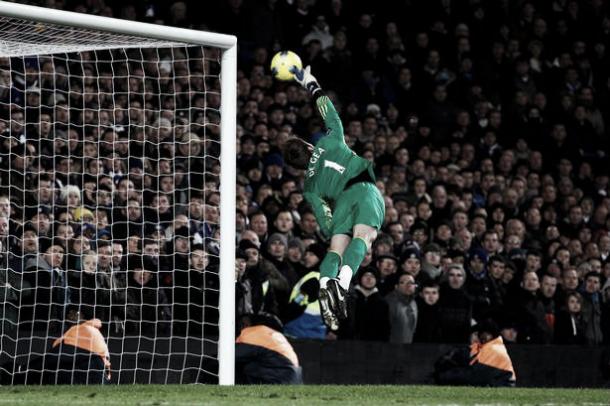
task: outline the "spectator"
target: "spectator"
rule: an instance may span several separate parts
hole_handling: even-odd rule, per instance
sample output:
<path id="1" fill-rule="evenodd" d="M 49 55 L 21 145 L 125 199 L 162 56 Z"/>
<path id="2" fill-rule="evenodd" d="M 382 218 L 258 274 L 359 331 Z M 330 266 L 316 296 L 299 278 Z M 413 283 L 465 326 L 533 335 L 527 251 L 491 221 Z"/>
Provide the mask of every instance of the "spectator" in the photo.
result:
<path id="1" fill-rule="evenodd" d="M 120 243 L 114 244 L 111 241 L 101 240 L 96 241 L 98 272 L 108 277 L 111 288 L 111 302 L 109 318 L 112 324 L 113 334 L 122 331 L 124 322 L 126 301 L 127 287 L 127 274 L 124 268 L 120 265 L 122 257 L 122 246 Z M 115 267 L 112 263 L 117 263 L 118 260 L 119 264 Z"/>
<path id="2" fill-rule="evenodd" d="M 247 256 L 246 262 L 245 279 L 249 281 L 250 286 L 252 309 L 257 313 L 262 311 L 279 316 L 278 299 L 278 290 L 280 298 L 288 294 L 289 285 L 287 280 L 281 275 L 273 265 L 269 263 L 260 256 L 258 247 L 250 241 L 245 239 L 239 242 L 239 248 L 244 251 Z"/>
<path id="3" fill-rule="evenodd" d="M 169 329 L 168 321 L 171 314 L 167 304 L 167 299 L 163 289 L 159 289 L 159 284 L 153 273 L 156 269 L 154 261 L 147 257 L 143 257 L 138 255 L 131 255 L 127 260 L 127 266 L 129 278 L 127 284 L 126 324 L 125 329 L 127 334 L 133 334 L 138 336 L 145 335 L 155 335 L 155 332 L 163 333 Z"/>
<path id="4" fill-rule="evenodd" d="M 417 299 L 418 318 L 415 332 L 413 342 L 434 343 L 442 342 L 442 335 L 440 319 L 439 294 L 440 289 L 438 283 L 431 281 L 422 287 Z"/>
<path id="5" fill-rule="evenodd" d="M 147 238 L 142 241 L 142 254 L 151 258 L 158 262 L 160 261 L 161 249 L 160 245 L 158 240 L 151 238 Z"/>
<path id="6" fill-rule="evenodd" d="M 8 260 L 11 269 L 15 272 L 21 274 L 24 270 L 25 266 L 30 260 L 34 260 L 37 256 L 40 248 L 38 247 L 40 246 L 36 228 L 34 227 L 32 223 L 26 223 L 21 229 L 21 238 L 17 238 L 17 244 L 12 254 L 6 253 L 3 259 Z"/>
<path id="7" fill-rule="evenodd" d="M 101 240 L 96 241 L 96 247 L 98 255 L 98 269 L 110 275 L 112 271 L 112 243 L 109 241 Z"/>
<path id="8" fill-rule="evenodd" d="M 117 241 L 112 241 L 112 249 L 111 264 L 113 273 L 117 273 L 124 270 L 124 248 L 121 242 Z"/>
<path id="9" fill-rule="evenodd" d="M 603 337 L 601 327 L 601 308 L 602 304 L 601 285 L 601 276 L 597 273 L 593 271 L 585 275 L 584 282 L 581 294 L 583 298 L 582 305 L 582 314 L 585 331 L 585 338 L 587 345 L 598 345 L 603 341 Z"/>
<path id="10" fill-rule="evenodd" d="M 390 332 L 389 315 L 388 305 L 384 300 L 377 287 L 378 273 L 376 269 L 372 268 L 360 268 L 356 277 L 357 283 L 353 289 L 348 293 L 348 318 L 342 323 L 338 332 L 339 338 L 346 339 L 356 339 L 370 341 L 388 341 Z"/>
<path id="11" fill-rule="evenodd" d="M 10 354 L 14 349 L 17 334 L 21 303 L 31 303 L 30 297 L 33 292 L 29 281 L 23 277 L 24 274 L 21 268 L 21 257 L 16 263 L 16 265 L 11 265 L 12 255 L 7 252 L 0 251 L 0 298 L 4 304 L 0 313 L 0 322 L 3 329 L 4 333 L 1 339 L 6 352 Z M 27 244 L 24 237 L 24 249 Z M 35 257 L 26 260 L 35 260 Z"/>
<path id="12" fill-rule="evenodd" d="M 579 345 L 585 345 L 585 331 L 582 313 L 582 297 L 578 292 L 573 292 L 568 294 L 566 299 L 565 308 L 559 311 L 556 318 L 554 333 L 554 341 L 556 344 Z"/>
<path id="13" fill-rule="evenodd" d="M 218 302 L 219 289 L 220 283 L 219 278 L 218 263 L 214 258 L 210 259 L 210 255 L 206 250 L 203 244 L 193 244 L 191 248 L 189 277 L 191 281 L 189 287 L 189 296 L 190 300 L 185 301 L 188 305 L 187 334 L 191 336 L 201 336 L 205 330 L 215 333 L 215 328 L 218 324 L 218 320 L 219 314 L 218 307 L 213 304 Z M 272 298 L 273 294 L 268 292 L 269 297 Z"/>
<path id="14" fill-rule="evenodd" d="M 542 301 L 545 311 L 545 317 L 547 324 L 551 331 L 553 331 L 555 323 L 555 316 L 557 312 L 556 307 L 556 301 L 555 301 L 557 286 L 557 279 L 551 275 L 546 274 L 542 276 L 542 280 L 540 288 L 540 293 Z"/>
<path id="15" fill-rule="evenodd" d="M 423 252 L 422 271 L 427 275 L 429 279 L 433 280 L 437 280 L 441 275 L 441 270 L 440 266 L 441 264 L 442 252 L 440 247 L 436 244 L 432 243 L 425 246 Z"/>
<path id="16" fill-rule="evenodd" d="M 542 254 L 537 251 L 528 251 L 526 257 L 526 262 L 525 273 L 529 273 L 533 272 L 535 273 L 539 272 L 542 267 Z"/>
<path id="17" fill-rule="evenodd" d="M 457 263 L 448 267 L 447 280 L 441 287 L 439 303 L 441 328 L 444 342 L 453 343 L 467 343 L 470 335 L 470 327 L 472 319 L 472 301 L 465 291 L 464 287 L 466 274 L 462 266 Z"/>
<path id="18" fill-rule="evenodd" d="M 308 210 L 304 210 L 301 214 L 301 218 L 299 224 L 299 235 L 301 238 L 310 237 L 315 237 L 317 240 L 318 225 L 313 213 L 310 209 Z"/>
<path id="19" fill-rule="evenodd" d="M 102 323 L 107 324 L 109 320 L 110 290 L 110 275 L 103 272 L 99 271 L 97 265 L 98 257 L 94 250 L 86 250 L 81 254 L 82 264 L 78 270 L 72 270 L 68 271 L 68 280 L 71 296 L 70 301 L 73 307 L 75 306 L 80 315 L 87 320 L 95 318 L 99 319 Z"/>
<path id="20" fill-rule="evenodd" d="M 482 320 L 490 315 L 492 304 L 492 290 L 490 278 L 487 271 L 488 256 L 485 250 L 481 249 L 476 249 L 471 252 L 468 263 L 468 272 L 465 287 L 467 292 L 473 301 L 473 317 L 477 320 Z"/>
<path id="21" fill-rule="evenodd" d="M 305 249 L 305 253 L 303 257 L 303 266 L 306 271 L 311 271 L 318 267 L 320 263 L 323 260 L 326 253 L 324 245 L 317 243 L 312 243 Z"/>
<path id="22" fill-rule="evenodd" d="M 421 272 L 421 255 L 419 250 L 413 247 L 409 247 L 402 252 L 400 259 L 400 273 L 407 273 L 414 277 L 417 284 L 420 285 L 427 281 L 429 279 L 427 274 Z M 387 294 L 391 289 L 384 290 Z M 395 280 L 393 281 L 395 285 Z"/>
<path id="23" fill-rule="evenodd" d="M 395 290 L 386 295 L 385 300 L 388 303 L 390 328 L 390 342 L 395 343 L 409 344 L 413 342 L 413 338 L 418 321 L 418 309 L 415 297 L 417 286 L 412 275 L 406 274 L 402 274 L 398 279 Z"/>
<path id="24" fill-rule="evenodd" d="M 487 230 L 483 235 L 482 247 L 486 252 L 488 256 L 494 255 L 499 253 L 500 249 L 499 238 L 497 232 L 491 230 Z"/>
<path id="25" fill-rule="evenodd" d="M 552 331 L 546 320 L 546 314 L 543 302 L 539 296 L 540 285 L 537 273 L 529 271 L 524 273 L 520 288 L 514 297 L 513 302 L 509 305 L 514 314 L 515 319 L 517 323 L 518 339 L 520 343 L 547 344 L 551 341 L 551 335 Z"/>
<path id="26" fill-rule="evenodd" d="M 278 212 L 273 223 L 275 230 L 279 233 L 285 236 L 285 238 L 289 240 L 293 235 L 294 222 L 292 214 L 289 210 L 286 209 L 278 211 Z"/>
<path id="27" fill-rule="evenodd" d="M 388 254 L 378 256 L 375 262 L 375 267 L 379 272 L 380 280 L 377 285 L 381 292 L 384 296 L 388 294 L 393 288 L 394 283 L 394 287 L 400 275 L 397 272 L 397 258 L 390 254 Z"/>
<path id="28" fill-rule="evenodd" d="M 265 243 L 268 236 L 268 224 L 266 215 L 262 212 L 254 212 L 249 216 L 250 226 L 251 230 L 256 233 L 261 243 Z"/>
<path id="29" fill-rule="evenodd" d="M 322 339 L 326 337 L 327 329 L 322 320 L 318 299 L 320 271 L 316 267 L 310 267 L 308 273 L 301 278 L 292 289 L 290 300 L 283 313 L 283 317 L 286 322 L 284 331 L 289 336 L 297 338 L 313 338 Z M 319 264 L 325 254 L 323 247 L 317 247 L 315 243 L 308 247 L 307 251 L 315 256 Z M 309 258 L 311 261 L 311 254 Z"/>
<path id="30" fill-rule="evenodd" d="M 251 283 L 244 278 L 247 264 L 248 256 L 244 250 L 237 249 L 235 256 L 236 265 L 235 263 L 236 299 L 236 314 L 239 315 L 253 313 Z M 180 317 L 176 315 L 182 314 L 183 316 L 180 322 L 186 325 L 188 312 L 183 310 L 184 309 L 188 308 L 188 303 L 176 304 L 174 306 L 173 317 L 178 318 Z M 188 290 L 188 284 L 183 288 Z"/>
<path id="31" fill-rule="evenodd" d="M 573 267 L 569 267 L 562 272 L 562 280 L 561 289 L 557 292 L 559 302 L 565 303 L 568 293 L 576 292 L 579 286 L 579 280 L 578 271 Z"/>
<path id="32" fill-rule="evenodd" d="M 288 247 L 286 237 L 279 233 L 274 233 L 268 238 L 266 257 L 277 269 L 280 273 L 288 282 L 291 288 L 296 284 L 298 276 L 287 260 L 286 256 Z"/>
<path id="33" fill-rule="evenodd" d="M 91 250 L 90 240 L 86 236 L 81 234 L 82 235 L 77 235 L 69 241 L 68 246 L 69 248 L 67 254 L 66 267 L 68 270 L 81 269 L 81 257 L 84 252 Z M 96 265 L 97 267 L 97 260 Z"/>
<path id="34" fill-rule="evenodd" d="M 175 265 L 174 272 L 167 272 L 166 279 L 171 277 L 173 285 L 170 290 L 173 306 L 172 313 L 174 321 L 173 325 L 176 332 L 183 334 L 186 333 L 188 327 L 192 327 L 192 331 L 201 331 L 200 321 L 203 321 L 203 315 L 201 305 L 205 300 L 203 293 L 206 287 L 206 269 L 209 264 L 209 258 L 202 245 L 198 245 L 186 246 L 188 239 L 183 237 L 183 233 L 187 231 L 185 227 L 176 231 L 179 235 L 175 235 L 175 246 L 180 252 L 179 257 L 180 263 Z M 191 318 L 190 314 L 200 316 L 196 318 Z M 152 261 L 156 261 L 155 257 L 148 257 Z M 184 260 L 189 261 L 185 264 Z"/>
<path id="35" fill-rule="evenodd" d="M 508 288 L 507 284 L 504 283 L 503 277 L 506 272 L 507 266 L 506 261 L 500 256 L 491 256 L 488 261 L 488 272 L 491 292 L 490 293 L 491 307 L 490 312 L 495 315 L 503 306 L 506 299 Z"/>
<path id="36" fill-rule="evenodd" d="M 44 254 L 39 254 L 38 258 L 32 258 L 26 264 L 24 277 L 29 283 L 33 291 L 31 298 L 33 302 L 28 304 L 33 308 L 32 320 L 34 321 L 33 330 L 48 330 L 50 332 L 57 332 L 61 327 L 64 317 L 69 299 L 69 290 L 66 272 L 62 267 L 64 254 L 64 250 L 60 244 L 53 242 L 45 249 Z"/>
<path id="37" fill-rule="evenodd" d="M 173 263 L 164 265 L 177 271 L 180 272 L 188 272 L 189 267 L 189 263 L 190 239 L 191 237 L 189 228 L 185 225 L 174 230 L 173 239 L 168 244 L 168 248 L 166 248 L 166 252 L 172 256 Z"/>
<path id="38" fill-rule="evenodd" d="M 300 277 L 304 276 L 307 272 L 304 265 L 305 246 L 303 242 L 298 238 L 293 238 L 288 241 L 287 259 L 290 265 L 297 275 Z M 319 261 L 316 262 L 317 258 L 314 254 L 314 256 L 309 258 L 311 262 L 309 263 L 310 267 L 317 265 Z M 312 264 L 313 261 L 316 264 Z"/>

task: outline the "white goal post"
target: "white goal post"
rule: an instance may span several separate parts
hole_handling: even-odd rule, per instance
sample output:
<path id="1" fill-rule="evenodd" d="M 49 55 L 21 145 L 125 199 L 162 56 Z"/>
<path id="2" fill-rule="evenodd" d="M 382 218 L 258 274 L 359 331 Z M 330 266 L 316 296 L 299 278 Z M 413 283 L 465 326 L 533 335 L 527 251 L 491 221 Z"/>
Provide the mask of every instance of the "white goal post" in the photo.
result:
<path id="1" fill-rule="evenodd" d="M 235 303 L 235 237 L 236 153 L 236 83 L 237 41 L 236 37 L 222 34 L 170 27 L 43 8 L 0 1 L 0 16 L 39 23 L 96 31 L 158 41 L 169 44 L 176 43 L 185 46 L 191 45 L 212 47 L 221 49 L 220 94 L 220 201 L 219 208 L 221 212 L 219 222 L 222 239 L 219 251 L 219 268 L 220 290 L 219 297 L 218 380 L 221 385 L 234 385 Z M 13 46 L 0 39 L 0 57 L 26 56 L 30 53 L 48 54 L 48 44 L 40 43 L 40 49 L 32 45 L 13 54 Z M 82 50 L 97 49 L 89 47 L 85 40 L 76 44 L 74 49 L 69 48 L 61 52 L 78 52 Z M 139 48 L 146 48 L 145 44 L 135 44 Z M 120 46 L 129 48 L 129 42 Z"/>

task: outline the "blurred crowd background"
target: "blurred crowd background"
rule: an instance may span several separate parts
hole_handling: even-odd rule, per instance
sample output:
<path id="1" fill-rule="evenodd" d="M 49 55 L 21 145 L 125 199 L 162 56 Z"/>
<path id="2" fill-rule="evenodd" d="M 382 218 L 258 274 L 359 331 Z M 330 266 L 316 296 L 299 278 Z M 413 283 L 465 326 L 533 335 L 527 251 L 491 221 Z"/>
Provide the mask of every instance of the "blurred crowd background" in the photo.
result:
<path id="1" fill-rule="evenodd" d="M 303 338 L 468 343 L 472 324 L 493 319 L 506 341 L 519 343 L 597 345 L 610 343 L 610 221 L 608 116 L 610 112 L 610 15 L 607 1 L 404 0 L 400 1 L 283 0 L 155 1 L 45 1 L 44 6 L 238 35 L 238 151 L 236 287 L 238 315 L 264 312 L 278 315 L 288 336 Z M 20 320 L 61 320 L 72 310 L 102 318 L 110 332 L 200 334 L 202 327 L 214 331 L 216 313 L 213 303 L 217 294 L 218 196 L 218 52 L 180 50 L 132 56 L 154 63 L 122 61 L 116 53 L 1 61 L 2 190 L 0 224 L 6 268 L 4 318 L 34 329 Z M 284 165 L 280 147 L 287 137 L 298 136 L 315 143 L 325 131 L 306 91 L 293 82 L 278 82 L 271 78 L 268 65 L 274 53 L 285 48 L 297 52 L 333 100 L 343 120 L 346 142 L 354 151 L 375 163 L 378 184 L 387 205 L 382 232 L 356 275 L 349 296 L 349 318 L 337 333 L 328 333 L 321 320 L 317 300 L 318 266 L 328 248 L 302 195 L 303 173 Z M 87 82 L 87 68 L 103 77 Z"/>

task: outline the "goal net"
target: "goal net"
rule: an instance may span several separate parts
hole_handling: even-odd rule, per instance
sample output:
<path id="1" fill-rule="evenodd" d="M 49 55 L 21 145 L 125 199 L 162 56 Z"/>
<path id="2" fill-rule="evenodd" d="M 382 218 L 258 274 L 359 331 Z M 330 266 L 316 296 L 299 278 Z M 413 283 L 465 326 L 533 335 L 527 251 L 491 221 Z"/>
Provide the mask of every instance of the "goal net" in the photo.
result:
<path id="1" fill-rule="evenodd" d="M 0 242 L 1 342 L 0 369 L 3 383 L 97 383 L 96 368 L 106 369 L 112 383 L 182 383 L 209 382 L 232 383 L 234 238 L 220 239 L 220 230 L 227 236 L 234 235 L 235 107 L 235 41 L 234 37 L 63 12 L 0 2 Z M 110 349 L 107 360 L 86 328 L 76 328 L 91 319 Z"/>

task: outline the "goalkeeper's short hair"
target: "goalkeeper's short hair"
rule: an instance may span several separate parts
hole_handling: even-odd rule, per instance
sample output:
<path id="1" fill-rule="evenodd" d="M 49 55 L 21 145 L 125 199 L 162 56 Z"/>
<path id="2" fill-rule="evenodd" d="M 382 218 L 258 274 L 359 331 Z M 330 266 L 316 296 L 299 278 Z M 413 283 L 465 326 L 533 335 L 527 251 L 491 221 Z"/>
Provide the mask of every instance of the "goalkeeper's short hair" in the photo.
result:
<path id="1" fill-rule="evenodd" d="M 296 169 L 306 169 L 311 155 L 309 148 L 309 144 L 299 138 L 293 137 L 286 141 L 283 147 L 283 154 L 285 162 Z"/>

